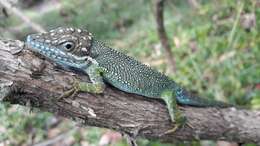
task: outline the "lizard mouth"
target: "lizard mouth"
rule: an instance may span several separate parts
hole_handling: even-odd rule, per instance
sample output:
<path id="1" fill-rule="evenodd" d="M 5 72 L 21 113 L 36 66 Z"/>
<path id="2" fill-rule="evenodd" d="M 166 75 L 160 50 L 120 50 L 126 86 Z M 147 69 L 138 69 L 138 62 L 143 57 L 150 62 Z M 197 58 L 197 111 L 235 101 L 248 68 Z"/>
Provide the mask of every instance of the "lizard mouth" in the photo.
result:
<path id="1" fill-rule="evenodd" d="M 65 52 L 59 49 L 55 46 L 53 46 L 49 43 L 45 43 L 44 41 L 37 40 L 37 36 L 39 35 L 33 34 L 32 35 L 28 35 L 26 39 L 26 44 L 27 44 L 29 49 L 42 55 L 49 59 L 54 61 L 54 62 L 59 64 L 63 66 L 68 66 L 77 68 L 81 68 L 81 67 L 86 65 L 85 62 L 84 58 L 79 58 L 71 54 L 72 53 Z"/>

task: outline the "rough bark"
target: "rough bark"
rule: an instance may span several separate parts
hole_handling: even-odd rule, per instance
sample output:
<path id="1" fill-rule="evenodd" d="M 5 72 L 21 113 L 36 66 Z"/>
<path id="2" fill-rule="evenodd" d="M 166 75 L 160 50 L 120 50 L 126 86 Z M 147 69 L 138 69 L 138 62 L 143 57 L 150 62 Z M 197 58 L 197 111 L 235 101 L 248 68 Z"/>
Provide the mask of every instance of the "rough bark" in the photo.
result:
<path id="1" fill-rule="evenodd" d="M 103 94 L 96 94 L 80 93 L 74 98 L 69 98 L 59 101 L 54 100 L 63 93 L 64 89 L 71 87 L 72 83 L 75 78 L 87 80 L 84 75 L 76 75 L 70 72 L 54 69 L 54 66 L 47 59 L 45 61 L 28 50 L 23 48 L 23 43 L 19 41 L 6 41 L 0 40 L 0 100 L 14 104 L 26 105 L 29 101 L 32 107 L 34 107 L 75 120 L 77 122 L 86 125 L 109 128 L 126 133 L 134 137 L 140 137 L 157 140 L 171 142 L 175 140 L 190 140 L 199 139 L 232 141 L 244 143 L 255 143 L 260 144 L 260 111 L 252 111 L 243 109 L 229 108 L 224 109 L 208 108 L 182 107 L 183 112 L 186 116 L 189 123 L 193 127 L 185 126 L 177 130 L 175 134 L 162 134 L 166 131 L 170 129 L 174 126 L 171 122 L 166 107 L 163 102 L 135 95 L 122 92 L 112 87 L 108 86 Z"/>

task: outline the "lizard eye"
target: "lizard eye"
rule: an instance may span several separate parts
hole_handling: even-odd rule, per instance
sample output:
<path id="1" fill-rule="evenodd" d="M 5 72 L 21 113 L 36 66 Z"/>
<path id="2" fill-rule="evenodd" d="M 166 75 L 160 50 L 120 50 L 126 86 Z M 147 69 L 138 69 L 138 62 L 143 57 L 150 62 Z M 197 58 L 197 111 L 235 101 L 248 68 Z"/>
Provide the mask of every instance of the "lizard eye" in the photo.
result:
<path id="1" fill-rule="evenodd" d="M 69 41 L 70 42 L 64 42 L 62 45 L 62 47 L 65 49 L 63 50 L 69 51 L 73 50 L 75 46 L 73 42 Z"/>

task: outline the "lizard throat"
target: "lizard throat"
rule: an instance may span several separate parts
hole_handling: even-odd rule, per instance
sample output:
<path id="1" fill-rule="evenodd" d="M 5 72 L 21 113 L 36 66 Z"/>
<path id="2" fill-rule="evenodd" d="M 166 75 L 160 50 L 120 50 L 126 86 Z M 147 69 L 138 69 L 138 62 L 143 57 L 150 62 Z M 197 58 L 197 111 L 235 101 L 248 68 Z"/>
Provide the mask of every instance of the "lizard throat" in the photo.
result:
<path id="1" fill-rule="evenodd" d="M 61 50 L 54 46 L 49 45 L 51 44 L 45 44 L 47 43 L 40 42 L 33 38 L 33 36 L 29 35 L 26 39 L 26 43 L 32 51 L 36 52 L 46 57 L 60 65 L 67 68 L 71 67 L 81 69 L 89 65 L 87 64 L 86 60 L 86 57 L 79 57 L 72 54 L 68 52 L 65 52 Z"/>

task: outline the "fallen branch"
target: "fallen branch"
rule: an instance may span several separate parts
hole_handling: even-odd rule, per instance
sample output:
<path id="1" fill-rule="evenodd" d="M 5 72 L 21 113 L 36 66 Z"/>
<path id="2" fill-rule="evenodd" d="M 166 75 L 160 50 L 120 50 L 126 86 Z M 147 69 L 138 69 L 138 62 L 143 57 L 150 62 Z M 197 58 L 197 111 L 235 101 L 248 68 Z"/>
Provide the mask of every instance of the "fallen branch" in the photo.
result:
<path id="1" fill-rule="evenodd" d="M 72 83 L 75 78 L 87 80 L 85 76 L 76 75 L 72 73 L 61 70 L 53 69 L 53 65 L 47 61 L 44 61 L 28 50 L 23 48 L 23 43 L 19 41 L 0 41 L 0 100 L 4 102 L 9 102 L 13 104 L 17 104 L 26 105 L 29 101 L 32 107 L 38 108 L 44 111 L 48 111 L 74 120 L 79 123 L 86 125 L 109 128 L 125 133 L 134 137 L 141 137 L 149 139 L 153 139 L 163 141 L 172 142 L 176 140 L 193 140 L 200 139 L 233 141 L 243 143 L 255 143 L 260 144 L 260 111 L 252 111 L 241 109 L 229 108 L 225 109 L 205 108 L 183 107 L 183 112 L 186 116 L 190 124 L 193 128 L 186 126 L 179 129 L 173 134 L 161 135 L 166 131 L 170 129 L 174 126 L 171 122 L 166 107 L 163 102 L 135 95 L 122 92 L 112 87 L 107 87 L 104 94 L 95 94 L 81 93 L 76 96 L 75 99 L 69 98 L 57 102 L 55 99 L 63 93 L 63 88 L 67 88 L 71 87 Z"/>

